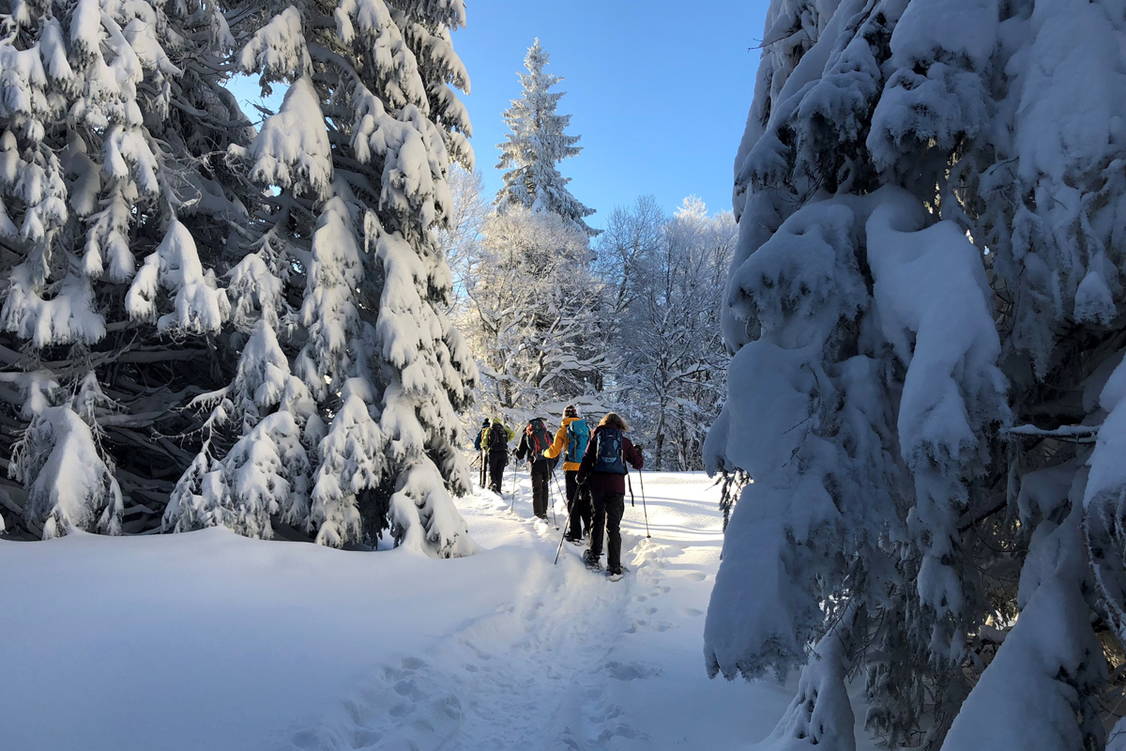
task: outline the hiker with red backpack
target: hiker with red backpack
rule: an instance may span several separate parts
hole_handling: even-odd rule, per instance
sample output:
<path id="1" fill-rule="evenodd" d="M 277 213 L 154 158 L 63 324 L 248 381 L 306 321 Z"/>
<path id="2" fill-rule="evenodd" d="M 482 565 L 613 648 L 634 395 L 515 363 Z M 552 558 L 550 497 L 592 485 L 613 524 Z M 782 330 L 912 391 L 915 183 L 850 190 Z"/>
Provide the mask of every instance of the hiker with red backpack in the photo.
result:
<path id="1" fill-rule="evenodd" d="M 625 434 L 629 427 L 620 416 L 612 412 L 605 415 L 594 432 L 582 459 L 576 480 L 581 486 L 588 487 L 593 503 L 593 521 L 589 547 L 584 556 L 584 562 L 591 568 L 599 568 L 604 534 L 607 539 L 607 576 L 618 577 L 622 575 L 620 522 L 624 513 L 625 479 L 628 472 L 627 462 L 639 471 L 643 465 L 643 457 L 639 448 L 633 445 Z"/>
<path id="2" fill-rule="evenodd" d="M 517 460 L 528 459 L 533 493 L 533 511 L 536 517 L 546 520 L 547 516 L 549 489 L 549 482 L 554 462 L 542 454 L 552 444 L 552 438 L 543 418 L 536 417 L 529 421 L 525 428 L 515 455 Z"/>
<path id="3" fill-rule="evenodd" d="M 580 486 L 577 480 L 578 471 L 590 437 L 589 425 L 579 417 L 577 408 L 573 405 L 568 405 L 564 410 L 562 423 L 551 446 L 542 455 L 552 460 L 564 454 L 564 465 L 565 488 L 569 517 L 569 529 L 563 538 L 571 542 L 576 543 L 583 541 L 584 530 L 589 531 L 592 523 L 592 510 L 589 490 Z"/>

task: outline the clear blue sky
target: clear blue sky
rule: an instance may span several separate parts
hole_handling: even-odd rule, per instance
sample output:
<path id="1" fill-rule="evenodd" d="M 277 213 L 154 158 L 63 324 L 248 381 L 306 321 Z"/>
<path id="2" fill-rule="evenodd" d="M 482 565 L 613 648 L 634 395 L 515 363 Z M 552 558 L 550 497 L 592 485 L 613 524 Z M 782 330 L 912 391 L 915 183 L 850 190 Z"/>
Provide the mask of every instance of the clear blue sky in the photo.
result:
<path id="1" fill-rule="evenodd" d="M 565 92 L 559 111 L 572 115 L 570 132 L 580 136 L 583 152 L 559 165 L 576 198 L 598 211 L 588 222 L 601 229 L 614 207 L 632 204 L 638 196 L 652 194 L 669 213 L 689 194 L 701 196 L 713 212 L 730 209 L 733 160 L 751 100 L 768 0 L 565 0 L 467 0 L 468 26 L 454 33 L 454 44 L 472 77 L 472 94 L 462 97 L 470 110 L 474 129 L 472 142 L 488 198 L 492 198 L 501 185 L 497 146 L 506 135 L 503 113 L 521 92 L 518 77 L 526 50 L 537 35 L 552 58 L 548 71 L 565 78 L 556 89 Z M 249 103 L 259 101 L 257 84 L 240 76 L 232 86 L 252 121 L 260 119 Z M 279 86 L 267 104 L 280 105 Z"/>
<path id="2" fill-rule="evenodd" d="M 551 56 L 549 71 L 565 78 L 557 90 L 565 91 L 559 111 L 572 115 L 571 132 L 582 137 L 583 153 L 559 165 L 576 197 L 599 212 L 589 222 L 601 228 L 614 207 L 632 203 L 638 195 L 653 194 L 664 209 L 672 211 L 687 194 L 701 195 L 713 212 L 730 208 L 732 164 L 752 96 L 768 0 L 566 0 L 467 0 L 468 25 L 454 34 L 454 43 L 472 77 L 472 94 L 464 98 L 472 116 L 477 164 L 490 198 L 500 186 L 496 146 L 506 135 L 502 113 L 520 92 L 517 74 L 533 38 L 538 36 Z"/>

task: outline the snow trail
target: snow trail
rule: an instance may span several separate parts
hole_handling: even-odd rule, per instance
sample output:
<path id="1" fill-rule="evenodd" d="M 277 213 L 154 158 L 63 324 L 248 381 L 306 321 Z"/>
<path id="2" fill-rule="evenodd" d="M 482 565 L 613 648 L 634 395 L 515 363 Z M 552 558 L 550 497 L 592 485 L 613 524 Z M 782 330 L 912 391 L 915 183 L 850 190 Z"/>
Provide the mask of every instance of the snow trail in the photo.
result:
<path id="1" fill-rule="evenodd" d="M 544 749 L 580 751 L 734 747 L 763 737 L 785 705 L 790 693 L 770 685 L 706 679 L 700 633 L 723 533 L 714 490 L 703 475 L 646 473 L 652 540 L 645 539 L 640 492 L 623 519 L 623 561 L 630 572 L 618 583 L 587 570 L 578 557 L 583 549 L 565 543 L 558 566 L 551 564 L 562 531 L 531 516 L 529 478 L 521 472 L 513 512 L 508 499 L 480 490 L 459 505 L 482 552 L 463 559 L 440 561 L 406 550 L 375 554 L 332 550 L 306 544 L 247 540 L 221 529 L 141 539 L 80 535 L 46 543 L 0 543 L 0 585 L 25 607 L 0 611 L 0 659 L 9 670 L 0 680 L 0 705 L 10 708 L 9 738 L 23 750 L 69 748 L 78 737 L 89 751 L 234 749 L 270 751 Z M 112 698 L 125 695 L 159 695 L 162 700 L 144 708 L 149 722 L 137 726 L 135 709 Z M 67 621 L 83 638 L 67 638 L 57 615 L 65 602 Z"/>

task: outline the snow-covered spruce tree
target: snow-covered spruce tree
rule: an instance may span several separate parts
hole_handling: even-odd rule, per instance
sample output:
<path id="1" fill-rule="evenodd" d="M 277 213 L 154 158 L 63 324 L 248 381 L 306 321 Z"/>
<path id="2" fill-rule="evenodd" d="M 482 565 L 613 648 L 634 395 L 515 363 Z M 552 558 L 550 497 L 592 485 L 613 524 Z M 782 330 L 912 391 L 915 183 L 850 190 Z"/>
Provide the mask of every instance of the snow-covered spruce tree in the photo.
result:
<path id="1" fill-rule="evenodd" d="M 244 381 L 213 395 L 210 422 L 216 430 L 231 420 L 230 401 L 245 432 L 228 452 L 208 440 L 176 493 L 182 501 L 165 516 L 166 525 L 182 528 L 234 519 L 243 532 L 269 535 L 276 516 L 307 525 L 321 544 L 376 543 L 387 529 L 395 542 L 445 556 L 467 553 L 473 546 L 451 497 L 469 489 L 468 474 L 459 453 L 459 411 L 467 404 L 476 373 L 471 357 L 446 316 L 451 290 L 450 271 L 433 231 L 446 220 L 451 201 L 446 183 L 451 158 L 471 166 L 468 117 L 450 87 L 468 88 L 468 78 L 450 42 L 450 31 L 465 23 L 462 2 L 347 0 L 328 14 L 317 2 L 275 3 L 235 8 L 242 70 L 259 76 L 264 88 L 281 81 L 289 87 L 282 104 L 247 148 L 232 147 L 230 159 L 263 189 L 276 185 L 279 194 L 262 198 L 269 210 L 256 218 L 256 258 L 236 275 L 242 292 L 236 307 L 263 341 L 276 341 L 275 326 L 285 328 L 285 346 L 245 347 L 239 369 Z M 282 277 L 295 267 L 303 271 L 305 292 L 297 310 L 289 310 Z M 299 454 L 305 446 L 309 471 L 284 457 Z M 263 269 L 269 284 L 254 284 Z"/>
<path id="2" fill-rule="evenodd" d="M 171 6 L 143 2 L 117 3 L 82 0 L 72 4 L 14 2 L 0 7 L 0 286 L 0 360 L 5 386 L 0 391 L 0 457 L 9 458 L 24 429 L 43 435 L 48 422 L 77 436 L 81 431 L 73 419 L 35 417 L 45 410 L 64 410 L 66 390 L 94 373 L 108 400 L 96 408 L 101 431 L 90 426 L 127 502 L 125 528 L 147 526 L 167 498 L 173 478 L 192 456 L 171 441 L 151 436 L 154 423 L 173 433 L 186 424 L 173 410 L 193 392 L 207 387 L 217 355 L 202 339 L 217 330 L 226 308 L 210 267 L 241 205 L 219 176 L 225 144 L 245 138 L 245 123 L 232 97 L 220 88 L 216 74 L 226 33 L 216 6 L 191 1 Z M 46 533 L 28 494 L 45 497 L 47 476 L 34 480 L 22 470 L 23 487 L 4 486 L 5 495 L 25 511 L 21 532 Z M 194 253 L 201 238 L 208 258 Z M 48 381 L 68 388 L 43 389 Z M 103 406 L 117 404 L 111 415 Z"/>
<path id="3" fill-rule="evenodd" d="M 605 339 L 599 322 L 604 312 L 603 287 L 592 272 L 591 229 L 583 219 L 593 213 L 570 194 L 556 163 L 579 152 L 578 137 L 564 134 L 571 117 L 556 112 L 561 93 L 549 91 L 561 78 L 543 72 L 549 58 L 536 39 L 525 60 L 526 74 L 521 74 L 523 94 L 505 114 L 509 129 L 498 167 L 507 170 L 492 213 L 483 222 L 481 248 L 467 275 L 466 294 L 469 301 L 461 317 L 483 374 L 482 403 L 487 410 L 520 421 L 530 414 L 559 411 L 569 401 L 594 409 L 602 405 L 600 396 L 605 359 Z"/>
<path id="4" fill-rule="evenodd" d="M 527 73 L 520 74 L 522 93 L 519 99 L 514 100 L 504 116 L 509 129 L 505 142 L 499 145 L 501 156 L 496 168 L 504 170 L 503 185 L 496 199 L 497 210 L 502 213 L 512 206 L 524 206 L 535 211 L 558 215 L 591 236 L 597 234 L 584 220 L 595 212 L 578 201 L 566 187 L 571 178 L 564 178 L 556 166 L 561 160 L 580 154 L 579 137 L 566 134 L 571 116 L 557 113 L 558 105 L 563 93 L 550 90 L 563 78 L 544 72 L 550 58 L 537 37 L 527 52 L 524 63 Z"/>
<path id="5" fill-rule="evenodd" d="M 30 424 L 14 447 L 10 470 L 11 476 L 24 484 L 28 491 L 24 517 L 41 528 L 45 539 L 57 537 L 78 530 L 120 534 L 123 505 L 121 490 L 114 475 L 113 463 L 101 448 L 102 431 L 96 420 L 97 414 L 104 408 L 113 406 L 102 392 L 93 373 L 87 373 L 72 398 L 57 406 L 45 407 L 35 412 Z"/>
<path id="6" fill-rule="evenodd" d="M 769 11 L 756 93 L 736 163 L 735 207 L 740 236 L 725 301 L 724 336 L 731 353 L 727 403 L 705 447 L 713 470 L 747 470 L 753 477 L 731 519 L 705 632 L 708 668 L 729 676 L 782 672 L 803 664 L 804 710 L 785 715 L 765 748 L 854 747 L 843 681 L 850 672 L 866 677 L 869 731 L 885 743 L 960 751 L 983 748 L 1094 749 L 1104 745 L 1099 694 L 1122 689 L 1108 682 L 1104 653 L 1118 662 L 1126 607 L 1126 484 L 1121 471 L 1122 432 L 1116 419 L 1125 380 L 1116 369 L 1124 353 L 1121 273 L 1126 225 L 1126 139 L 1122 98 L 1126 17 L 1119 3 L 1060 0 L 838 1 L 774 0 Z M 823 659 L 830 636 L 834 658 Z"/>

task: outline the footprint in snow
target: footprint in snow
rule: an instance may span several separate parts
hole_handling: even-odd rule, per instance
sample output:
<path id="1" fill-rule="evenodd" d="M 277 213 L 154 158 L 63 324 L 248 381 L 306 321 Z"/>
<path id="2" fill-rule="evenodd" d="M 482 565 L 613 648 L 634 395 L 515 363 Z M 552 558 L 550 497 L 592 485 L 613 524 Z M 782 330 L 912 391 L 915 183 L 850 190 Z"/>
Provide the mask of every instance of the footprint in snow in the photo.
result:
<path id="1" fill-rule="evenodd" d="M 376 673 L 376 677 L 353 696 L 342 701 L 343 716 L 335 726 L 327 720 L 315 728 L 301 729 L 290 738 L 297 751 L 338 751 L 342 749 L 429 749 L 442 747 L 456 737 L 462 724 L 464 713 L 460 699 L 445 688 L 448 683 L 433 675 L 427 662 L 417 657 L 410 656 L 403 659 L 398 667 L 386 666 Z"/>
<path id="2" fill-rule="evenodd" d="M 634 662 L 626 662 L 612 661 L 606 664 L 606 669 L 610 676 L 614 679 L 622 681 L 629 681 L 652 678 L 660 675 L 662 671 L 659 667 L 646 665 Z"/>

